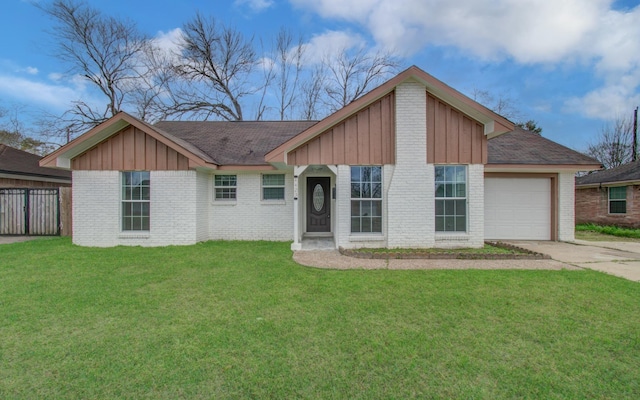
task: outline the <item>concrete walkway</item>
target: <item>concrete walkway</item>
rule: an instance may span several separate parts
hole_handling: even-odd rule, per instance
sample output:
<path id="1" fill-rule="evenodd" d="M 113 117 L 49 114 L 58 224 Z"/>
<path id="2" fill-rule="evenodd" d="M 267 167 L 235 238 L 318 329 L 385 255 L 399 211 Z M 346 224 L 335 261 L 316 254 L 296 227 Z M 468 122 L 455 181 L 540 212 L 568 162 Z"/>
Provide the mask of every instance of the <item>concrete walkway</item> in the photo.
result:
<path id="1" fill-rule="evenodd" d="M 5 244 L 15 243 L 27 241 L 34 240 L 42 238 L 42 236 L 0 236 L 0 245 Z"/>
<path id="2" fill-rule="evenodd" d="M 551 256 L 551 260 L 416 260 L 396 260 L 362 259 L 343 256 L 338 251 L 331 249 L 300 251 L 295 252 L 293 257 L 295 261 L 302 265 L 320 268 L 337 269 L 393 269 L 397 270 L 410 269 L 542 269 L 549 270 L 572 269 L 592 269 L 634 281 L 640 282 L 640 242 L 596 242 L 577 240 L 573 243 L 563 242 L 539 241 L 509 241 L 508 243 L 533 251 Z"/>
<path id="3" fill-rule="evenodd" d="M 507 242 L 529 250 L 551 255 L 552 259 L 563 263 L 599 271 L 634 281 L 640 282 L 640 242 L 607 242 L 577 240 L 573 243 L 561 242 L 537 241 L 513 241 Z"/>
<path id="4" fill-rule="evenodd" d="M 389 269 L 398 270 L 421 269 L 518 269 L 529 270 L 533 269 L 554 270 L 570 269 L 574 270 L 581 269 L 573 265 L 554 260 L 453 260 L 447 259 L 443 260 L 431 259 L 394 259 L 390 260 L 376 259 L 362 259 L 344 256 L 336 250 L 309 250 L 294 252 L 293 258 L 299 264 L 312 267 L 331 269 Z"/>

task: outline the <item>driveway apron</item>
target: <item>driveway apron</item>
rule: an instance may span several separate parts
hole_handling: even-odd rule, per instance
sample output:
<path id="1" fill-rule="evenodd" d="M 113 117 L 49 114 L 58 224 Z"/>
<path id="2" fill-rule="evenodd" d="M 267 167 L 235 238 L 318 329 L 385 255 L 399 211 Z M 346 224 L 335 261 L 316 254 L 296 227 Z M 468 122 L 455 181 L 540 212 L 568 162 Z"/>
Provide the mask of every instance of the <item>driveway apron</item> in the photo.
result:
<path id="1" fill-rule="evenodd" d="M 640 282 L 640 242 L 594 242 L 577 240 L 573 243 L 563 242 L 537 241 L 509 241 L 508 243 L 533 251 L 549 255 L 555 260 L 580 267 L 600 271 L 634 281 Z"/>

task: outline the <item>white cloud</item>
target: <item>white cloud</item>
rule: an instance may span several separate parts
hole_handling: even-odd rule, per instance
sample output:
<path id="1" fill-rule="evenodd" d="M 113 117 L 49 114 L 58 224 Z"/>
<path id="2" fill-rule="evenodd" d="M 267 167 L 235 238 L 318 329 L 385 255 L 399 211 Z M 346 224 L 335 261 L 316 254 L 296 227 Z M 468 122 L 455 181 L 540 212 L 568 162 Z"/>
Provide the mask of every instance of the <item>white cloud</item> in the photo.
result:
<path id="1" fill-rule="evenodd" d="M 329 30 L 321 34 L 313 36 L 310 41 L 304 44 L 304 53 L 305 63 L 309 65 L 320 63 L 326 57 L 334 56 L 343 51 L 357 47 L 363 47 L 366 43 L 362 37 L 356 34 L 344 31 L 337 31 Z"/>
<path id="2" fill-rule="evenodd" d="M 63 79 L 64 75 L 60 73 L 50 73 L 49 75 L 48 73 L 48 78 L 52 81 L 57 82 Z"/>
<path id="3" fill-rule="evenodd" d="M 566 108 L 590 116 L 615 115 L 619 106 L 629 108 L 638 104 L 640 77 L 635 71 L 640 70 L 640 6 L 619 11 L 612 8 L 613 0 L 414 0 L 352 0 L 289 0 L 292 4 L 326 18 L 342 20 L 360 25 L 371 35 L 379 46 L 396 52 L 400 55 L 409 56 L 430 45 L 454 47 L 463 54 L 489 61 L 498 61 L 509 59 L 521 64 L 553 65 L 558 64 L 577 65 L 594 70 L 604 83 L 602 87 L 566 102 Z"/>
<path id="4" fill-rule="evenodd" d="M 617 118 L 621 115 L 626 115 L 636 106 L 640 104 L 640 95 L 637 91 L 637 88 L 640 83 L 640 77 L 634 76 L 624 76 L 615 82 L 609 83 L 580 97 L 573 97 L 566 101 L 565 106 L 565 111 L 581 114 L 591 118 L 595 118 L 607 120 L 612 120 Z M 626 85 L 625 82 L 632 82 Z"/>
<path id="5" fill-rule="evenodd" d="M 37 75 L 39 71 L 38 68 L 32 67 L 30 66 L 25 68 L 25 72 L 31 75 Z"/>
<path id="6" fill-rule="evenodd" d="M 256 13 L 261 12 L 272 6 L 275 3 L 271 0 L 235 0 L 234 4 L 237 6 L 244 6 L 248 7 L 251 11 Z"/>
<path id="7" fill-rule="evenodd" d="M 354 1 L 334 0 L 290 0 L 294 4 L 313 11 L 327 18 L 334 18 L 358 23 L 365 27 L 381 46 L 399 51 L 402 55 L 408 55 L 429 44 L 454 46 L 475 56 L 491 59 L 499 57 L 510 56 L 522 63 L 556 61 L 572 53 L 579 46 L 586 35 L 598 27 L 601 14 L 607 11 L 611 0 L 566 0 L 561 2 L 545 0 L 407 0 L 400 2 L 396 0 L 358 0 Z"/>
<path id="8" fill-rule="evenodd" d="M 18 99 L 25 102 L 30 103 L 53 107 L 59 110 L 67 109 L 72 101 L 81 98 L 82 94 L 75 87 L 71 87 L 55 84 L 53 85 L 45 83 L 33 81 L 19 77 L 7 75 L 0 75 L 0 92 L 3 96 Z"/>
<path id="9" fill-rule="evenodd" d="M 178 53 L 182 42 L 182 32 L 181 28 L 176 28 L 167 32 L 159 31 L 155 36 L 152 41 L 155 46 L 163 51 L 168 54 L 174 53 Z"/>

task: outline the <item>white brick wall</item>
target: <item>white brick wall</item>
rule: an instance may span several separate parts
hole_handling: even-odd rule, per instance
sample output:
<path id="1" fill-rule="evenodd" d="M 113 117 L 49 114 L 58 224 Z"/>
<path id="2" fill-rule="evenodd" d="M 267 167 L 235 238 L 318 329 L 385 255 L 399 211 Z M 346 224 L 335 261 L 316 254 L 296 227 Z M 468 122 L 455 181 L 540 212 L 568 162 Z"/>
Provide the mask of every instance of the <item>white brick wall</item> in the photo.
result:
<path id="1" fill-rule="evenodd" d="M 72 175 L 73 179 L 72 192 L 73 200 L 72 204 L 73 232 L 72 236 L 74 245 L 106 247 L 117 245 L 120 228 L 120 192 L 120 175 L 118 171 L 73 171 Z"/>
<path id="2" fill-rule="evenodd" d="M 336 218 L 334 229 L 334 238 L 336 245 L 346 248 L 379 247 L 387 247 L 388 205 L 388 197 L 387 195 L 394 169 L 394 165 L 384 165 L 382 170 L 383 188 L 383 211 L 382 228 L 383 232 L 381 234 L 375 233 L 351 233 L 351 174 L 349 165 L 339 165 L 336 180 L 336 195 L 337 199 L 334 213 Z"/>
<path id="3" fill-rule="evenodd" d="M 336 204 L 334 212 L 336 219 L 334 227 L 334 240 L 337 246 L 341 246 L 346 248 L 355 247 L 350 245 L 349 241 L 350 231 L 350 214 L 351 216 L 350 199 L 351 188 L 350 183 L 350 166 L 346 165 L 338 165 L 338 173 L 336 179 Z"/>
<path id="4" fill-rule="evenodd" d="M 408 81 L 399 85 L 396 90 L 396 164 L 393 173 L 388 177 L 390 185 L 388 193 L 387 210 L 388 214 L 387 235 L 387 241 L 388 247 L 432 247 L 434 243 L 434 233 L 433 168 L 428 168 L 426 162 L 426 91 L 423 85 L 414 81 Z"/>
<path id="5" fill-rule="evenodd" d="M 570 172 L 558 173 L 558 176 L 558 232 L 558 240 L 563 241 L 575 241 L 575 187 L 574 189 L 575 181 L 574 173 Z"/>
<path id="6" fill-rule="evenodd" d="M 196 240 L 196 200 L 197 188 L 195 171 L 151 171 L 151 217 L 149 238 L 140 240 L 124 239 L 125 234 L 121 234 L 121 243 L 148 246 L 159 246 L 172 244 L 179 245 L 194 244 Z"/>
<path id="7" fill-rule="evenodd" d="M 73 242 L 78 245 L 103 247 L 121 245 L 157 246 L 173 244 L 192 244 L 196 242 L 196 171 L 152 171 L 150 175 L 151 184 L 150 203 L 150 232 L 121 232 L 121 179 L 119 171 L 73 171 L 73 197 Z"/>
<path id="8" fill-rule="evenodd" d="M 213 194 L 213 182 L 211 186 L 211 197 L 209 213 L 209 238 L 227 240 L 261 240 L 284 241 L 293 240 L 293 173 L 287 173 L 285 177 L 285 201 L 261 201 L 261 174 L 254 172 L 230 172 L 224 171 L 224 174 L 237 174 L 237 201 L 215 201 Z M 215 179 L 212 174 L 211 180 Z"/>
<path id="9" fill-rule="evenodd" d="M 484 244 L 484 165 L 480 164 L 472 164 L 467 166 L 467 204 L 468 226 L 468 232 L 464 233 L 436 233 L 436 238 L 435 247 L 442 248 L 459 248 L 464 247 L 481 248 Z M 434 164 L 429 167 L 435 168 Z M 434 216 L 431 220 L 435 221 Z"/>
<path id="10" fill-rule="evenodd" d="M 212 192 L 211 185 L 212 180 L 211 175 L 201 172 L 197 172 L 196 179 L 196 241 L 204 241 L 209 239 L 209 226 L 210 201 Z"/>

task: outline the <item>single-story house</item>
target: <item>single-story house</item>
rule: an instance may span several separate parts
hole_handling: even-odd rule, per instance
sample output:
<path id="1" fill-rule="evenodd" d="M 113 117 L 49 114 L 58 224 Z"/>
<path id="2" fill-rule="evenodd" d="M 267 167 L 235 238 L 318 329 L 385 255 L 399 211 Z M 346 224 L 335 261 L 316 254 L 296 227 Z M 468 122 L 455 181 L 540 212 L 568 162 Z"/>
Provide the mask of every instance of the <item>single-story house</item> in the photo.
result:
<path id="1" fill-rule="evenodd" d="M 576 223 L 593 223 L 603 225 L 612 225 L 636 228 L 640 227 L 640 160 L 609 169 L 595 172 L 576 178 Z"/>
<path id="2" fill-rule="evenodd" d="M 574 240 L 574 173 L 601 167 L 592 159 L 535 134 L 517 129 L 514 124 L 414 66 L 408 69 L 321 121 L 197 122 L 165 121 L 150 125 L 121 112 L 43 159 L 42 166 L 73 170 L 74 243 L 89 246 L 190 244 L 211 239 L 228 239 L 292 241 L 292 250 L 300 249 L 303 236 L 332 236 L 336 247 L 481 247 L 486 239 Z"/>
<path id="3" fill-rule="evenodd" d="M 4 144 L 0 144 L 0 188 L 33 188 L 56 187 L 71 187 L 71 171 L 41 167 L 39 163 L 42 157 L 31 153 L 8 146 Z"/>
<path id="4" fill-rule="evenodd" d="M 71 171 L 41 167 L 39 163 L 42 157 L 0 143 L 0 235 L 71 235 Z"/>

